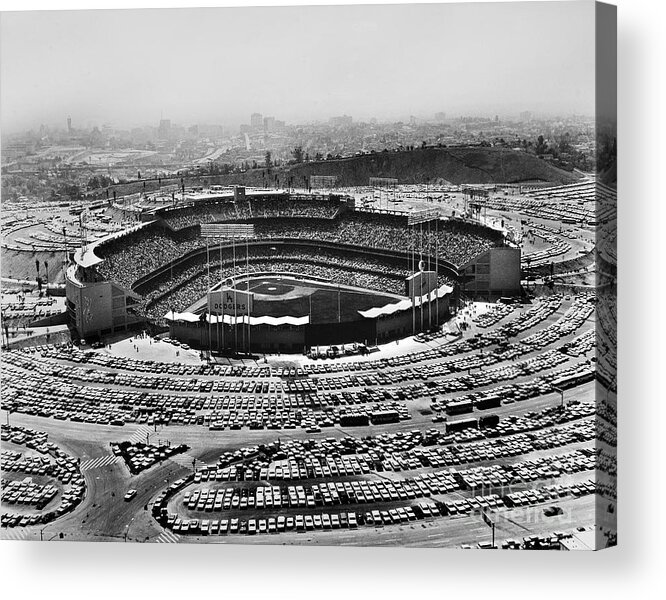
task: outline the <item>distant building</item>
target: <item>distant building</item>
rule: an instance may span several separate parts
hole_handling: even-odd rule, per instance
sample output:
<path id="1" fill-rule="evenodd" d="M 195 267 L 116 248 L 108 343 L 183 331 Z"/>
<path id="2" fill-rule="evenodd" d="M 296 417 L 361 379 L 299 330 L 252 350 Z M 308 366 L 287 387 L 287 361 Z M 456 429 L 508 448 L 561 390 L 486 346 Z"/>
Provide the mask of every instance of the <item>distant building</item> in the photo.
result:
<path id="1" fill-rule="evenodd" d="M 252 129 L 257 130 L 262 129 L 264 123 L 262 114 L 258 113 L 253 113 L 251 116 L 250 125 Z"/>
<path id="2" fill-rule="evenodd" d="M 523 122 L 530 122 L 532 119 L 532 115 L 531 111 L 524 111 L 520 113 L 520 121 Z"/>
<path id="3" fill-rule="evenodd" d="M 68 133 L 72 134 L 72 122 L 71 117 L 68 117 L 67 120 L 67 127 Z"/>
<path id="4" fill-rule="evenodd" d="M 171 121 L 168 119 L 161 119 L 159 124 L 158 131 L 158 137 L 161 139 L 168 139 L 170 135 L 171 131 Z"/>
<path id="5" fill-rule="evenodd" d="M 435 114 L 435 121 L 440 122 L 444 122 L 446 119 L 446 112 L 438 112 L 436 113 Z"/>
<path id="6" fill-rule="evenodd" d="M 241 124 L 239 130 L 241 135 L 244 135 L 250 132 L 252 130 L 251 129 L 250 125 L 246 124 Z"/>
<path id="7" fill-rule="evenodd" d="M 394 187 L 398 185 L 398 178 L 378 177 L 369 177 L 369 185 L 372 187 Z"/>
<path id="8" fill-rule="evenodd" d="M 310 187 L 314 189 L 321 188 L 335 188 L 337 181 L 337 176 L 319 175 L 311 175 L 309 179 Z"/>
<path id="9" fill-rule="evenodd" d="M 265 132 L 271 132 L 275 130 L 275 118 L 273 117 L 268 117 L 268 116 L 263 118 L 263 128 Z"/>

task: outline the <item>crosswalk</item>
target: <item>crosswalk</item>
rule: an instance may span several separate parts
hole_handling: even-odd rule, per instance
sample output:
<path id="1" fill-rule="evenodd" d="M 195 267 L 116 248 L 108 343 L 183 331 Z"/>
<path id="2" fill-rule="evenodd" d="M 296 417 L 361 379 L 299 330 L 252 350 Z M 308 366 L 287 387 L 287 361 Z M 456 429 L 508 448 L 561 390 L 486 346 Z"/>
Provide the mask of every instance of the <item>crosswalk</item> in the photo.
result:
<path id="1" fill-rule="evenodd" d="M 156 543 L 178 543 L 181 537 L 168 530 L 164 530 L 156 539 Z"/>
<path id="2" fill-rule="evenodd" d="M 129 439 L 130 442 L 134 444 L 141 442 L 146 442 L 146 438 L 153 432 L 153 428 L 146 425 L 141 425 Z"/>
<path id="3" fill-rule="evenodd" d="M 100 468 L 110 465 L 114 464 L 122 460 L 121 457 L 116 456 L 112 455 L 104 455 L 99 457 L 98 457 L 82 462 L 80 466 L 80 470 L 83 471 Z"/>
<path id="4" fill-rule="evenodd" d="M 0 539 L 11 540 L 25 540 L 28 534 L 28 532 L 25 528 L 21 527 L 14 528 L 3 528 L 0 534 Z"/>
<path id="5" fill-rule="evenodd" d="M 191 454 L 186 452 L 173 455 L 169 459 L 181 466 L 192 470 L 193 461 L 196 458 Z M 199 465 L 203 464 L 199 461 L 197 461 Z"/>

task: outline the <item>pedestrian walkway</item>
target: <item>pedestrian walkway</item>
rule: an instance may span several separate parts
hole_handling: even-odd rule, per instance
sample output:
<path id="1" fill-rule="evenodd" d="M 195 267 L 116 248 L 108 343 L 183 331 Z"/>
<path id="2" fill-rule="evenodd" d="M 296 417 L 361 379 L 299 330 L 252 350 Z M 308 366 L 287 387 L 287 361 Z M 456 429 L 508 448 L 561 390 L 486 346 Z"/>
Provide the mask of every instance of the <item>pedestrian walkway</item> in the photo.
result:
<path id="1" fill-rule="evenodd" d="M 138 427 L 135 433 L 133 433 L 129 440 L 133 445 L 140 442 L 145 443 L 148 436 L 154 432 L 153 428 L 146 425 L 142 425 Z"/>
<path id="2" fill-rule="evenodd" d="M 193 466 L 193 462 L 195 458 L 192 454 L 188 453 L 180 453 L 169 457 L 169 461 L 170 460 L 183 467 L 191 469 Z M 199 465 L 202 465 L 201 461 L 198 461 Z"/>
<path id="3" fill-rule="evenodd" d="M 3 528 L 0 534 L 0 538 L 6 540 L 25 540 L 28 535 L 28 531 L 23 527 L 18 527 L 16 528 Z"/>
<path id="4" fill-rule="evenodd" d="M 121 457 L 116 456 L 112 455 L 106 455 L 90 459 L 81 463 L 80 468 L 81 471 L 85 471 L 93 469 L 101 468 L 105 466 L 111 465 L 121 461 Z"/>
<path id="5" fill-rule="evenodd" d="M 178 543 L 181 537 L 168 530 L 165 530 L 157 537 L 156 542 L 159 543 Z"/>

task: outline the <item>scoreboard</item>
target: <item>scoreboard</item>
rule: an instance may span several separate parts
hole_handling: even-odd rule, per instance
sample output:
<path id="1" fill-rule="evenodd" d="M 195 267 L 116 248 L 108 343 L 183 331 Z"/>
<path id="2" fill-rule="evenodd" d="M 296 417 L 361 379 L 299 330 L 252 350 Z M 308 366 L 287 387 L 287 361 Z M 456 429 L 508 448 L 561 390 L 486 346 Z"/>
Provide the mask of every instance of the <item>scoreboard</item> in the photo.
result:
<path id="1" fill-rule="evenodd" d="M 254 237 L 254 224 L 240 223 L 201 223 L 201 233 L 202 237 L 224 238 L 233 239 L 244 239 Z"/>
<path id="2" fill-rule="evenodd" d="M 218 315 L 243 316 L 250 316 L 253 308 L 253 293 L 228 288 L 222 290 L 209 292 L 208 297 L 208 309 L 209 313 Z"/>

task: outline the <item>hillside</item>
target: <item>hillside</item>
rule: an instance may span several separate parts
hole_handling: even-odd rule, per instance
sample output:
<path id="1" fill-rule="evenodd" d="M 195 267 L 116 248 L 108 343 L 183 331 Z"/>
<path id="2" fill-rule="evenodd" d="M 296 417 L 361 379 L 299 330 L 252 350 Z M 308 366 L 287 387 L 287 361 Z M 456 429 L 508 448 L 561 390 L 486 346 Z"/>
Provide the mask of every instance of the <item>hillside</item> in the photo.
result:
<path id="1" fill-rule="evenodd" d="M 559 169 L 532 155 L 507 149 L 493 148 L 469 147 L 465 148 L 430 148 L 399 152 L 386 152 L 341 159 L 295 165 L 289 168 L 289 174 L 297 182 L 311 175 L 335 175 L 339 177 L 338 185 L 368 185 L 369 177 L 386 177 L 397 178 L 401 184 L 418 183 L 440 180 L 454 184 L 515 183 L 526 181 L 545 181 L 557 184 L 573 183 L 580 178 L 577 174 Z"/>
<path id="2" fill-rule="evenodd" d="M 294 186 L 303 186 L 303 177 L 313 175 L 336 175 L 340 186 L 368 185 L 370 177 L 396 177 L 401 184 L 434 182 L 460 184 L 515 183 L 541 181 L 557 184 L 575 183 L 581 176 L 574 172 L 564 171 L 534 156 L 511 150 L 495 148 L 467 147 L 462 148 L 436 148 L 416 149 L 412 151 L 378 153 L 327 161 L 312 162 L 273 168 L 269 176 L 264 168 L 253 169 L 243 173 L 209 176 L 185 176 L 184 181 L 186 187 L 194 185 L 234 185 L 257 186 L 274 185 L 276 175 L 280 185 L 286 185 L 290 177 Z M 145 189 L 141 180 L 110 186 L 111 194 L 114 189 L 118 196 L 145 191 L 155 191 L 159 188 L 157 180 L 145 181 Z M 180 185 L 181 177 L 162 178 L 161 185 Z M 104 198 L 106 189 L 100 188 L 89 193 L 90 197 Z"/>

